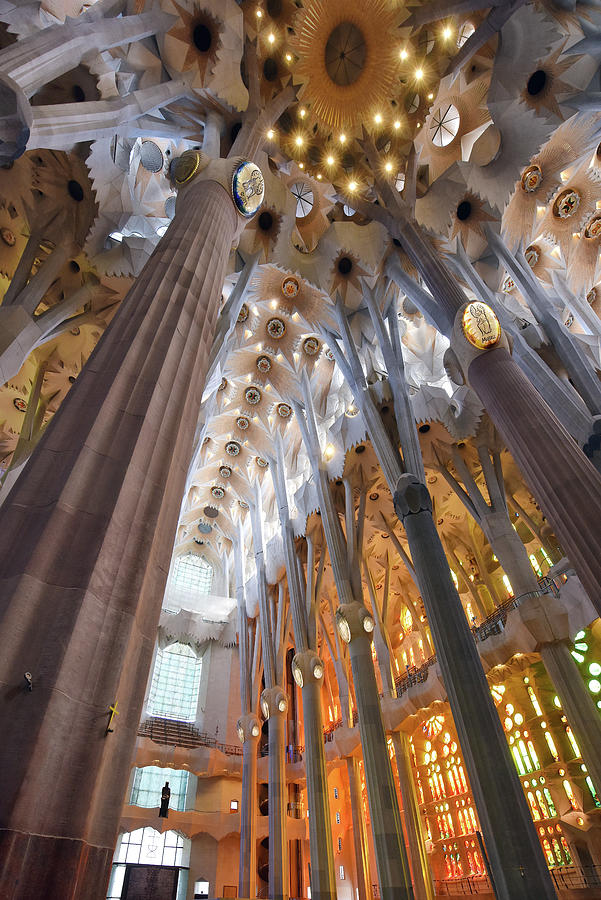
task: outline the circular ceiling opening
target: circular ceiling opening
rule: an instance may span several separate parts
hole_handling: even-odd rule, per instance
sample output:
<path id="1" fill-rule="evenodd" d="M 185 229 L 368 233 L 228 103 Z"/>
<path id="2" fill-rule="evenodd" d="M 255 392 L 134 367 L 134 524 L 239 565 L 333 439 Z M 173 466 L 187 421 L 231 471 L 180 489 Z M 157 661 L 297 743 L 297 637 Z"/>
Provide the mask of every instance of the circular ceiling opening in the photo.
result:
<path id="1" fill-rule="evenodd" d="M 342 257 L 338 263 L 338 271 L 343 275 L 347 275 L 351 272 L 353 265 L 351 260 L 347 257 Z"/>
<path id="2" fill-rule="evenodd" d="M 366 56 L 366 44 L 363 34 L 357 26 L 350 22 L 343 22 L 332 31 L 326 45 L 325 52 L 325 67 L 330 78 L 337 86 L 347 86 L 356 82 L 364 68 Z"/>
<path id="3" fill-rule="evenodd" d="M 547 76 L 544 70 L 539 69 L 532 74 L 528 80 L 527 85 L 527 91 L 530 96 L 537 96 L 544 88 L 547 81 Z"/>
<path id="4" fill-rule="evenodd" d="M 314 203 L 314 194 L 310 187 L 305 182 L 297 182 L 292 185 L 291 192 L 296 200 L 296 218 L 299 219 L 305 218 L 312 210 Z"/>
<path id="5" fill-rule="evenodd" d="M 459 204 L 456 211 L 457 218 L 461 221 L 465 221 L 470 216 L 472 209 L 471 203 L 467 200 L 462 200 Z"/>
<path id="6" fill-rule="evenodd" d="M 458 133 L 460 124 L 460 116 L 456 107 L 452 104 L 447 104 L 438 108 L 433 114 L 430 126 L 431 138 L 433 144 L 438 147 L 444 147 L 451 143 Z"/>
<path id="7" fill-rule="evenodd" d="M 81 202 L 84 198 L 84 192 L 82 187 L 77 181 L 73 180 L 69 180 L 67 187 L 69 195 L 77 202 Z"/>
<path id="8" fill-rule="evenodd" d="M 269 83 L 275 81 L 278 75 L 278 66 L 276 61 L 272 58 L 267 58 L 263 65 L 263 74 L 265 78 Z"/>
<path id="9" fill-rule="evenodd" d="M 269 231 L 273 224 L 273 217 L 271 213 L 267 211 L 265 211 L 260 214 L 258 218 L 258 222 L 259 228 L 263 231 Z"/>
<path id="10" fill-rule="evenodd" d="M 194 45 L 199 52 L 204 53 L 208 52 L 212 43 L 212 35 L 210 29 L 205 24 L 199 23 L 193 28 L 192 37 Z"/>
<path id="11" fill-rule="evenodd" d="M 215 508 L 211 506 L 206 506 L 203 511 L 205 517 L 210 518 L 215 518 L 219 515 L 219 511 Z"/>

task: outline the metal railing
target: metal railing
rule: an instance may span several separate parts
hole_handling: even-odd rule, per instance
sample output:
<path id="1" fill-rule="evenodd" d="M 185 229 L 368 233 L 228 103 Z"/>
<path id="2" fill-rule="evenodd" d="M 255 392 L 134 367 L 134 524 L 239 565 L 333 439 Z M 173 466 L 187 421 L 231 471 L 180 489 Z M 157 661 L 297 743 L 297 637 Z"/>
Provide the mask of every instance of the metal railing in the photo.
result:
<path id="1" fill-rule="evenodd" d="M 147 737 L 157 743 L 161 743 L 170 746 L 180 746 L 192 749 L 200 746 L 218 750 L 227 755 L 242 756 L 243 752 L 242 747 L 221 742 L 205 733 L 201 733 L 191 724 L 176 720 L 155 717 L 148 719 L 139 726 L 138 736 Z"/>
<path id="2" fill-rule="evenodd" d="M 551 874 L 557 889 L 580 889 L 592 887 L 601 887 L 601 866 L 590 865 L 592 866 L 581 866 L 559 867 L 551 870 Z"/>
<path id="3" fill-rule="evenodd" d="M 478 876 L 473 877 L 435 881 L 435 890 L 436 896 L 465 896 L 491 893 L 491 889 L 488 877 Z"/>
<path id="4" fill-rule="evenodd" d="M 557 890 L 575 890 L 596 887 L 601 888 L 601 866 L 570 866 L 553 868 L 550 873 Z M 488 878 L 484 876 L 474 876 L 470 877 L 435 881 L 435 892 L 437 896 L 465 896 L 492 893 L 492 889 Z M 374 898 L 380 895 L 374 893 Z"/>

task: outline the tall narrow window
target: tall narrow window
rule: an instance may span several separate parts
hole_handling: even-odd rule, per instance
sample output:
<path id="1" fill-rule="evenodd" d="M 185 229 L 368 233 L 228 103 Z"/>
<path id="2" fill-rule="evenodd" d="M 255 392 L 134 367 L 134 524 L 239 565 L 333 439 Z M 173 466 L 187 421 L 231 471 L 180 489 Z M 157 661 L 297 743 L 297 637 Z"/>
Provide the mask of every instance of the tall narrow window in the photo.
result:
<path id="1" fill-rule="evenodd" d="M 173 586 L 200 594 L 210 593 L 213 576 L 213 570 L 203 557 L 193 552 L 176 558 L 171 579 Z"/>
<path id="2" fill-rule="evenodd" d="M 180 643 L 176 643 L 158 651 L 153 676 L 149 700 L 150 715 L 190 722 L 195 720 L 197 707 L 202 663 L 191 648 Z"/>

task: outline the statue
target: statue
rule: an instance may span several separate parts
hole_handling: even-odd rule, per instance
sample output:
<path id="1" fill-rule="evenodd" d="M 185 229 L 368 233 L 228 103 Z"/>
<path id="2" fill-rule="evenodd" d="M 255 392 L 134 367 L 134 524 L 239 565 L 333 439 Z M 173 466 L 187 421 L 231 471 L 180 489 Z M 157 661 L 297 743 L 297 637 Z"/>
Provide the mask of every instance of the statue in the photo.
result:
<path id="1" fill-rule="evenodd" d="M 167 818 L 168 814 L 169 804 L 171 792 L 169 786 L 169 782 L 167 781 L 162 789 L 161 796 L 161 803 L 159 813 L 159 817 Z"/>

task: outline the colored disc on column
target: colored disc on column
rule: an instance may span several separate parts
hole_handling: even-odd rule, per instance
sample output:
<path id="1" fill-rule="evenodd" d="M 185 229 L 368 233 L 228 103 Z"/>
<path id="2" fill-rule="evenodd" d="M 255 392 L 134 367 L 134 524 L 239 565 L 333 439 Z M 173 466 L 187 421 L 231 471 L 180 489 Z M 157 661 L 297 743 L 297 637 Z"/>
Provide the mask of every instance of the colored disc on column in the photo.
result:
<path id="1" fill-rule="evenodd" d="M 464 311 L 462 323 L 463 332 L 466 338 L 471 344 L 479 349 L 486 349 L 495 345 L 499 340 L 501 333 L 500 323 L 494 311 L 486 304 L 478 301 L 469 304 Z"/>
<path id="2" fill-rule="evenodd" d="M 246 217 L 252 217 L 260 207 L 264 197 L 264 180 L 260 169 L 252 162 L 246 161 L 241 163 L 234 171 L 232 179 L 232 197 L 239 212 Z"/>
<path id="3" fill-rule="evenodd" d="M 172 171 L 174 180 L 177 185 L 182 185 L 189 181 L 196 173 L 200 163 L 200 157 L 198 153 L 194 152 L 186 152 L 172 162 Z"/>

